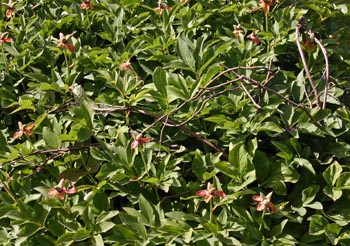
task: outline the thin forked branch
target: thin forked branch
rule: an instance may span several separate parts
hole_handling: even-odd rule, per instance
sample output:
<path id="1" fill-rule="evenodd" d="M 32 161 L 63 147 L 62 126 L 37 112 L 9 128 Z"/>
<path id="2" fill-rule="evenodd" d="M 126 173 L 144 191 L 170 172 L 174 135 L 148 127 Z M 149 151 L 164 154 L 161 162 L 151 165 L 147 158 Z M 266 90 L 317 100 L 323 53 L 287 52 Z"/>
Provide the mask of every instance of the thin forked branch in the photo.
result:
<path id="1" fill-rule="evenodd" d="M 301 27 L 301 24 L 297 24 L 296 29 L 296 42 L 301 59 L 305 70 L 306 74 L 311 86 L 316 99 L 317 105 L 320 109 L 321 107 L 321 105 L 317 88 L 312 78 L 311 73 L 307 64 L 302 48 L 300 43 L 300 39 L 299 35 Z M 306 92 L 306 95 L 310 105 L 311 108 L 312 106 L 312 104 L 311 99 L 310 99 L 308 94 Z"/>
<path id="2" fill-rule="evenodd" d="M 318 44 L 323 54 L 325 61 L 325 69 L 324 73 L 322 77 L 324 79 L 325 83 L 324 92 L 323 90 L 324 95 L 323 100 L 322 109 L 325 109 L 326 107 L 327 96 L 328 92 L 329 82 L 329 64 L 327 51 L 321 41 L 315 37 L 314 36 L 314 41 Z"/>

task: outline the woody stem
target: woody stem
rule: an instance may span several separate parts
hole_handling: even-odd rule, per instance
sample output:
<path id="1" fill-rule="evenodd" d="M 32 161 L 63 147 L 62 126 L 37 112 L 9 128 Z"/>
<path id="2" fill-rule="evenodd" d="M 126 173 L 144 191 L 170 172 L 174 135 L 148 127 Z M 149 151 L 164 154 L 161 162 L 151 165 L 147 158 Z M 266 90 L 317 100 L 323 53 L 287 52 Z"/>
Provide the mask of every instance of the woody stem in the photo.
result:
<path id="1" fill-rule="evenodd" d="M 5 54 L 3 45 L 1 45 L 2 55 L 3 61 L 5 65 L 6 70 L 8 70 L 8 66 Z"/>
<path id="2" fill-rule="evenodd" d="M 65 49 L 63 49 L 64 57 L 65 57 L 66 69 L 66 77 L 68 81 L 68 79 L 70 74 L 69 67 L 68 59 Z"/>
<path id="3" fill-rule="evenodd" d="M 210 203 L 210 208 L 209 221 L 211 224 L 212 220 L 213 208 L 213 203 L 211 198 Z"/>
<path id="4" fill-rule="evenodd" d="M 269 31 L 268 15 L 266 12 L 265 17 L 265 32 L 268 33 Z M 268 36 L 267 41 L 267 53 L 269 53 L 270 49 L 270 39 Z"/>

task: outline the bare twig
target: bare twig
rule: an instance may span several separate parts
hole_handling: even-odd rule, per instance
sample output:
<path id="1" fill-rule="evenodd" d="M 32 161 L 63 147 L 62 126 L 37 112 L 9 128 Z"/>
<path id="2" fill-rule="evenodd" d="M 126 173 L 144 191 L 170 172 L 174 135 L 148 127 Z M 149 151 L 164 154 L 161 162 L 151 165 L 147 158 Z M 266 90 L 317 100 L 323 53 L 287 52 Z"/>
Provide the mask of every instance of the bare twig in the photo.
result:
<path id="1" fill-rule="evenodd" d="M 307 115 L 313 123 L 320 127 L 322 127 L 314 118 L 309 111 L 304 105 L 300 104 L 297 103 L 284 96 L 278 92 L 262 84 L 255 80 L 245 76 L 244 75 L 243 80 L 244 80 L 251 84 L 255 85 L 264 89 L 265 90 L 270 92 L 278 96 L 287 102 L 298 108 L 302 109 Z"/>
<path id="2" fill-rule="evenodd" d="M 257 103 L 256 103 L 254 99 L 246 88 L 242 82 L 241 86 L 244 91 L 247 95 L 253 104 L 254 105 L 259 109 L 261 109 L 261 106 Z"/>
<path id="3" fill-rule="evenodd" d="M 7 164 L 13 164 L 19 161 L 26 159 L 27 157 L 36 155 L 52 153 L 50 154 L 54 155 L 69 152 L 69 151 L 80 150 L 93 147 L 98 147 L 101 145 L 98 143 L 93 143 L 85 145 L 74 146 L 63 148 L 58 149 L 40 150 L 34 151 L 31 153 L 27 155 L 19 157 L 7 162 L 0 163 L 0 167 L 1 167 Z M 50 159 L 50 157 L 47 158 L 42 161 L 46 161 Z"/>
<path id="4" fill-rule="evenodd" d="M 317 105 L 320 109 L 321 108 L 321 104 L 320 102 L 318 93 L 317 88 L 312 78 L 311 73 L 307 64 L 302 48 L 300 42 L 299 33 L 301 26 L 301 24 L 297 24 L 296 29 L 296 42 L 299 52 L 301 58 L 306 74 L 311 86 L 316 99 Z M 310 98 L 307 92 L 305 93 L 307 98 L 307 99 L 309 102 L 311 109 L 312 107 L 312 103 Z"/>
<path id="5" fill-rule="evenodd" d="M 187 194 L 192 192 L 192 190 L 187 190 L 189 191 L 182 192 L 177 194 L 166 196 L 163 197 L 162 200 L 161 199 L 159 203 L 161 203 L 167 199 L 170 199 L 179 197 Z"/>
<path id="6" fill-rule="evenodd" d="M 236 86 L 238 87 L 231 88 L 227 88 L 216 93 L 208 96 L 203 100 L 200 107 L 193 113 L 191 117 L 190 117 L 184 121 L 175 125 L 170 124 L 168 123 L 169 126 L 176 127 L 184 125 L 190 121 L 201 112 L 205 105 L 209 100 L 214 98 L 222 94 L 223 94 L 228 91 L 232 91 L 237 89 L 240 87 Z M 232 83 L 235 80 L 231 80 Z"/>
<path id="7" fill-rule="evenodd" d="M 101 108 L 96 108 L 93 110 L 98 111 L 109 112 L 118 111 L 122 111 L 127 110 L 149 116 L 155 119 L 155 121 L 151 124 L 152 128 L 155 124 L 155 123 L 162 122 L 164 125 L 172 127 L 176 127 L 180 129 L 184 132 L 198 140 L 203 143 L 207 145 L 214 150 L 221 153 L 226 160 L 228 157 L 227 153 L 226 153 L 221 149 L 203 137 L 186 127 L 182 125 L 178 125 L 178 123 L 174 121 L 169 119 L 169 113 L 160 116 L 152 113 L 144 109 L 143 109 L 136 107 L 131 106 L 129 107 L 122 106 L 122 107 Z M 150 129 L 149 125 L 142 131 L 143 134 L 146 130 L 145 129 Z"/>
<path id="8" fill-rule="evenodd" d="M 64 154 L 64 152 L 58 152 L 56 153 L 51 155 L 46 158 L 38 163 L 35 163 L 36 167 L 34 171 L 32 173 L 25 176 L 22 178 L 27 178 L 32 176 L 37 173 L 39 173 L 44 169 L 43 165 L 47 162 L 54 159 L 58 158 Z"/>
<path id="9" fill-rule="evenodd" d="M 206 90 L 210 91 L 215 90 L 217 89 L 233 83 L 241 80 L 244 77 L 238 77 L 238 78 L 231 80 L 221 83 L 218 85 L 210 87 L 208 87 L 202 88 L 205 90 Z"/>
<path id="10" fill-rule="evenodd" d="M 269 64 L 268 70 L 266 76 L 264 85 L 265 84 L 267 87 L 267 84 L 271 81 L 272 77 L 272 71 L 271 73 L 272 67 L 272 59 L 270 59 Z M 258 98 L 259 98 L 258 105 L 261 107 L 258 109 L 261 109 L 263 101 L 263 96 L 264 98 L 265 91 L 264 89 L 260 87 L 259 89 L 259 93 Z"/>
<path id="11" fill-rule="evenodd" d="M 318 44 L 323 54 L 325 61 L 325 68 L 324 75 L 321 77 L 324 79 L 325 83 L 324 92 L 323 90 L 324 95 L 323 100 L 322 109 L 325 109 L 326 107 L 327 96 L 328 92 L 329 72 L 329 64 L 327 51 L 321 41 L 314 37 L 314 41 Z"/>
<path id="12" fill-rule="evenodd" d="M 222 153 L 223 157 L 227 160 L 228 156 L 223 150 L 216 146 L 212 143 L 198 134 L 192 131 L 188 128 L 180 125 L 181 126 L 176 126 L 184 132 L 195 138 L 201 142 L 207 145 L 214 150 L 218 152 Z M 135 112 L 155 118 L 157 122 L 161 121 L 162 122 L 168 126 L 178 125 L 177 124 L 177 123 L 167 118 L 165 119 L 164 115 L 160 116 L 158 116 L 146 110 L 137 108 L 136 107 L 132 107 L 132 111 Z"/>

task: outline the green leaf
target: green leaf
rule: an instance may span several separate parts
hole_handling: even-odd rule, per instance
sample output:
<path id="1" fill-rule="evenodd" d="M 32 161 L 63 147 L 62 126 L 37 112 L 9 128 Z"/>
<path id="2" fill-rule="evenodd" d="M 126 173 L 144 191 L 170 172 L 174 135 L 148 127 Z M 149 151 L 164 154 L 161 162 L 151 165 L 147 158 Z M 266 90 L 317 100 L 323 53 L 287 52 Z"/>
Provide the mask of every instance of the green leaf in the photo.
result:
<path id="1" fill-rule="evenodd" d="M 126 226 L 117 224 L 115 228 L 118 232 L 119 233 L 126 239 L 131 240 L 139 240 L 138 235 L 138 231 L 136 231 L 132 229 L 130 229 Z"/>
<path id="2" fill-rule="evenodd" d="M 258 127 L 258 131 L 269 131 L 273 132 L 280 133 L 284 132 L 284 129 L 280 126 L 277 124 L 273 122 L 265 122 L 261 124 Z"/>
<path id="3" fill-rule="evenodd" d="M 342 195 L 343 194 L 342 190 L 341 190 L 336 187 L 325 186 L 323 189 L 323 193 L 327 195 L 329 197 L 334 201 L 338 200 Z"/>
<path id="4" fill-rule="evenodd" d="M 266 186 L 272 188 L 276 194 L 285 195 L 287 190 L 285 182 L 285 178 L 281 171 L 281 164 L 276 162 L 271 162 L 270 165 L 270 172 L 269 176 L 266 181 Z"/>
<path id="5" fill-rule="evenodd" d="M 150 225 L 155 225 L 155 215 L 154 211 L 150 202 L 145 199 L 143 195 L 140 195 L 139 198 L 139 205 L 142 213 L 145 217 Z"/>
<path id="6" fill-rule="evenodd" d="M 322 137 L 324 136 L 324 134 L 321 129 L 318 128 L 315 124 L 311 123 L 303 122 L 305 123 L 300 123 L 298 126 L 298 130 L 302 133 L 309 134 Z"/>
<path id="7" fill-rule="evenodd" d="M 96 246 L 103 246 L 105 245 L 104 242 L 103 238 L 101 234 L 96 234 L 98 235 L 94 235 L 92 239 L 93 244 Z"/>
<path id="8" fill-rule="evenodd" d="M 206 121 L 213 122 L 219 124 L 225 124 L 226 122 L 230 122 L 231 120 L 229 118 L 224 115 L 220 114 L 215 114 L 217 115 L 210 116 L 205 118 Z"/>
<path id="9" fill-rule="evenodd" d="M 213 167 L 213 163 L 211 163 L 210 156 L 208 155 L 203 155 L 199 150 L 195 152 L 195 155 L 192 162 L 192 171 L 200 180 L 205 181 L 206 181 L 211 178 L 215 175 L 215 170 Z"/>
<path id="10" fill-rule="evenodd" d="M 104 233 L 112 229 L 113 227 L 114 229 L 115 223 L 106 221 L 104 222 L 102 222 L 97 225 L 97 232 L 102 233 Z"/>
<path id="11" fill-rule="evenodd" d="M 0 153 L 2 152 L 6 152 L 8 151 L 7 142 L 3 132 L 1 130 L 0 132 Z"/>
<path id="12" fill-rule="evenodd" d="M 255 165 L 256 175 L 257 179 L 261 182 L 265 180 L 268 176 L 270 171 L 270 165 L 269 160 L 265 153 L 261 151 L 257 150 L 254 157 L 253 161 L 254 167 Z"/>
<path id="13" fill-rule="evenodd" d="M 147 238 L 147 232 L 144 223 L 147 221 L 142 221 L 143 223 L 138 219 L 134 216 L 129 215 L 125 213 L 121 213 L 120 212 L 119 217 L 125 225 L 129 230 L 123 232 L 127 233 L 127 236 L 135 237 L 138 239 L 142 238 L 143 239 Z M 118 225 L 116 225 L 116 229 L 118 229 Z M 138 218 L 140 215 L 139 213 Z M 129 233 L 132 232 L 132 234 Z"/>
<path id="14" fill-rule="evenodd" d="M 291 88 L 293 97 L 297 102 L 301 102 L 304 99 L 305 95 L 305 88 L 304 81 L 305 81 L 304 74 L 304 70 L 300 71 L 297 77 L 297 80 L 293 81 L 291 84 Z"/>
<path id="15" fill-rule="evenodd" d="M 27 238 L 36 233 L 40 230 L 43 229 L 43 226 L 41 226 L 35 223 L 32 223 L 28 222 L 30 223 L 25 223 L 21 228 L 20 232 L 19 232 L 18 236 L 24 237 L 28 237 Z"/>
<path id="16" fill-rule="evenodd" d="M 58 135 L 51 129 L 47 127 L 43 127 L 43 138 L 47 146 L 53 148 L 59 148 L 61 142 Z"/>
<path id="17" fill-rule="evenodd" d="M 287 105 L 283 105 L 281 109 L 281 118 L 283 119 L 287 126 L 291 126 L 293 122 L 294 110 L 293 106 L 289 104 L 285 104 Z"/>
<path id="18" fill-rule="evenodd" d="M 182 37 L 178 39 L 178 49 L 181 60 L 193 71 L 195 71 L 195 61 L 194 57 L 190 48 L 189 49 L 188 39 L 185 41 L 184 37 Z"/>
<path id="19" fill-rule="evenodd" d="M 327 224 L 325 228 L 325 233 L 327 237 L 333 245 L 338 245 L 338 240 L 339 234 L 342 229 L 343 228 L 339 225 L 335 223 L 331 223 L 333 224 Z"/>
<path id="20" fill-rule="evenodd" d="M 106 211 L 101 213 L 96 219 L 96 223 L 98 223 L 110 220 L 112 218 L 113 218 L 119 214 L 119 211 L 117 210 L 114 210 L 110 211 Z"/>
<path id="21" fill-rule="evenodd" d="M 339 177 L 336 182 L 336 187 L 340 189 L 346 189 L 350 190 L 350 172 L 343 172 Z"/>
<path id="22" fill-rule="evenodd" d="M 80 228 L 74 233 L 73 240 L 76 241 L 84 241 L 86 239 L 90 238 L 90 232 L 85 228 Z"/>
<path id="23" fill-rule="evenodd" d="M 307 160 L 303 158 L 294 158 L 293 162 L 291 163 L 293 164 L 297 164 L 299 166 L 303 167 L 309 171 L 313 174 L 315 175 L 316 173 L 311 163 Z"/>
<path id="24" fill-rule="evenodd" d="M 333 162 L 322 174 L 324 178 L 329 186 L 334 186 L 337 180 L 340 176 L 343 170 L 341 166 L 338 162 Z"/>
<path id="25" fill-rule="evenodd" d="M 314 215 L 308 218 L 309 222 L 310 221 L 309 233 L 312 235 L 320 235 L 325 233 L 325 227 L 328 223 L 328 220 L 321 215 Z"/>
<path id="26" fill-rule="evenodd" d="M 235 172 L 237 172 L 238 178 L 239 176 L 241 180 L 244 180 L 247 174 L 253 171 L 255 171 L 255 168 L 252 162 L 255 151 L 256 145 L 256 139 L 250 141 L 247 147 L 246 147 L 244 143 L 239 143 L 235 145 L 231 145 L 231 146 L 229 154 L 229 161 L 234 168 Z"/>
<path id="27" fill-rule="evenodd" d="M 311 186 L 307 188 L 302 191 L 302 199 L 303 205 L 307 205 L 311 203 L 315 198 L 319 190 L 319 185 L 311 185 Z"/>
<path id="28" fill-rule="evenodd" d="M 94 197 L 93 199 L 93 203 L 97 210 L 98 209 L 100 211 L 108 211 L 110 207 L 109 200 L 108 196 L 103 192 L 98 192 Z"/>
<path id="29" fill-rule="evenodd" d="M 57 218 L 50 218 L 47 223 L 46 226 L 49 232 L 58 237 L 58 236 L 62 236 L 60 235 L 64 234 L 65 230 L 64 226 L 59 223 L 56 219 Z"/>
<path id="30" fill-rule="evenodd" d="M 56 242 L 56 245 L 60 246 L 61 245 L 71 245 L 74 241 L 74 233 L 70 232 L 66 232 L 68 233 L 65 233 L 59 237 L 58 238 Z"/>
<path id="31" fill-rule="evenodd" d="M 155 86 L 162 97 L 166 99 L 167 97 L 168 99 L 167 90 L 166 90 L 168 82 L 167 81 L 167 76 L 165 70 L 164 71 L 161 67 L 157 67 L 154 72 L 153 75 L 153 81 Z"/>
<path id="32" fill-rule="evenodd" d="M 277 237 L 282 234 L 283 231 L 288 221 L 288 219 L 284 219 L 280 224 L 276 225 L 273 227 L 272 227 L 271 231 L 271 235 L 275 237 Z"/>
<path id="33" fill-rule="evenodd" d="M 218 47 L 212 47 L 206 50 L 204 53 L 203 57 L 207 57 L 207 59 L 202 59 L 204 60 L 204 64 L 202 60 L 201 62 L 201 65 L 198 72 L 200 76 L 207 68 L 216 58 L 227 50 L 232 46 L 233 40 L 232 41 L 224 43 Z"/>
<path id="34" fill-rule="evenodd" d="M 331 153 L 337 157 L 339 159 L 345 158 L 349 156 L 350 154 L 350 144 L 346 143 L 342 141 L 340 141 L 336 143 L 333 143 L 327 151 L 330 153 Z"/>
<path id="35" fill-rule="evenodd" d="M 84 176 L 88 173 L 84 170 L 75 168 L 70 168 L 65 170 L 61 173 L 60 173 L 58 177 L 61 178 L 65 178 L 63 179 L 69 180 L 73 182 L 79 181 L 78 180 L 82 177 Z"/>
<path id="36" fill-rule="evenodd" d="M 29 99 L 21 99 L 19 103 L 19 107 L 11 112 L 11 114 L 13 114 L 20 111 L 25 110 L 35 110 L 35 108 L 33 104 L 33 101 Z"/>
<path id="37" fill-rule="evenodd" d="M 215 168 L 216 168 L 221 172 L 228 176 L 229 177 L 236 179 L 237 178 L 237 174 L 234 170 L 233 166 L 228 162 L 222 161 L 215 163 Z"/>
<path id="38" fill-rule="evenodd" d="M 321 203 L 317 201 L 315 202 L 302 205 L 305 207 L 311 208 L 317 210 L 323 210 L 323 206 L 322 203 Z"/>

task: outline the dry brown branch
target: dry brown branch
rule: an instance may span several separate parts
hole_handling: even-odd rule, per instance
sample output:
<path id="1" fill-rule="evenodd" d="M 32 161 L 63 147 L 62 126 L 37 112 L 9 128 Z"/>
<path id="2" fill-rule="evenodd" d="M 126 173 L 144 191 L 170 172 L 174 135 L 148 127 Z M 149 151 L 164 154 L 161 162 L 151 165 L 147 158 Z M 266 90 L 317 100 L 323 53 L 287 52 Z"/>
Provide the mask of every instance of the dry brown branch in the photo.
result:
<path id="1" fill-rule="evenodd" d="M 321 104 L 319 99 L 319 95 L 317 89 L 317 88 L 312 78 L 311 73 L 307 64 L 302 48 L 300 42 L 299 31 L 300 33 L 301 25 L 299 24 L 297 24 L 296 29 L 296 42 L 298 49 L 306 74 L 311 86 L 316 99 L 317 105 L 320 109 L 321 108 Z M 311 108 L 312 108 L 312 102 L 307 92 L 306 91 L 306 96 Z"/>
<path id="2" fill-rule="evenodd" d="M 253 104 L 255 106 L 259 109 L 261 109 L 261 106 L 257 103 L 256 103 L 254 99 L 246 88 L 244 84 L 242 82 L 241 86 L 243 90 L 247 95 L 250 100 Z"/>
<path id="3" fill-rule="evenodd" d="M 329 64 L 327 51 L 321 41 L 315 37 L 314 36 L 314 41 L 318 44 L 323 54 L 325 61 L 325 69 L 324 73 L 322 77 L 324 79 L 325 83 L 324 92 L 323 90 L 324 95 L 323 100 L 322 109 L 324 109 L 326 108 L 326 104 L 329 84 Z"/>

